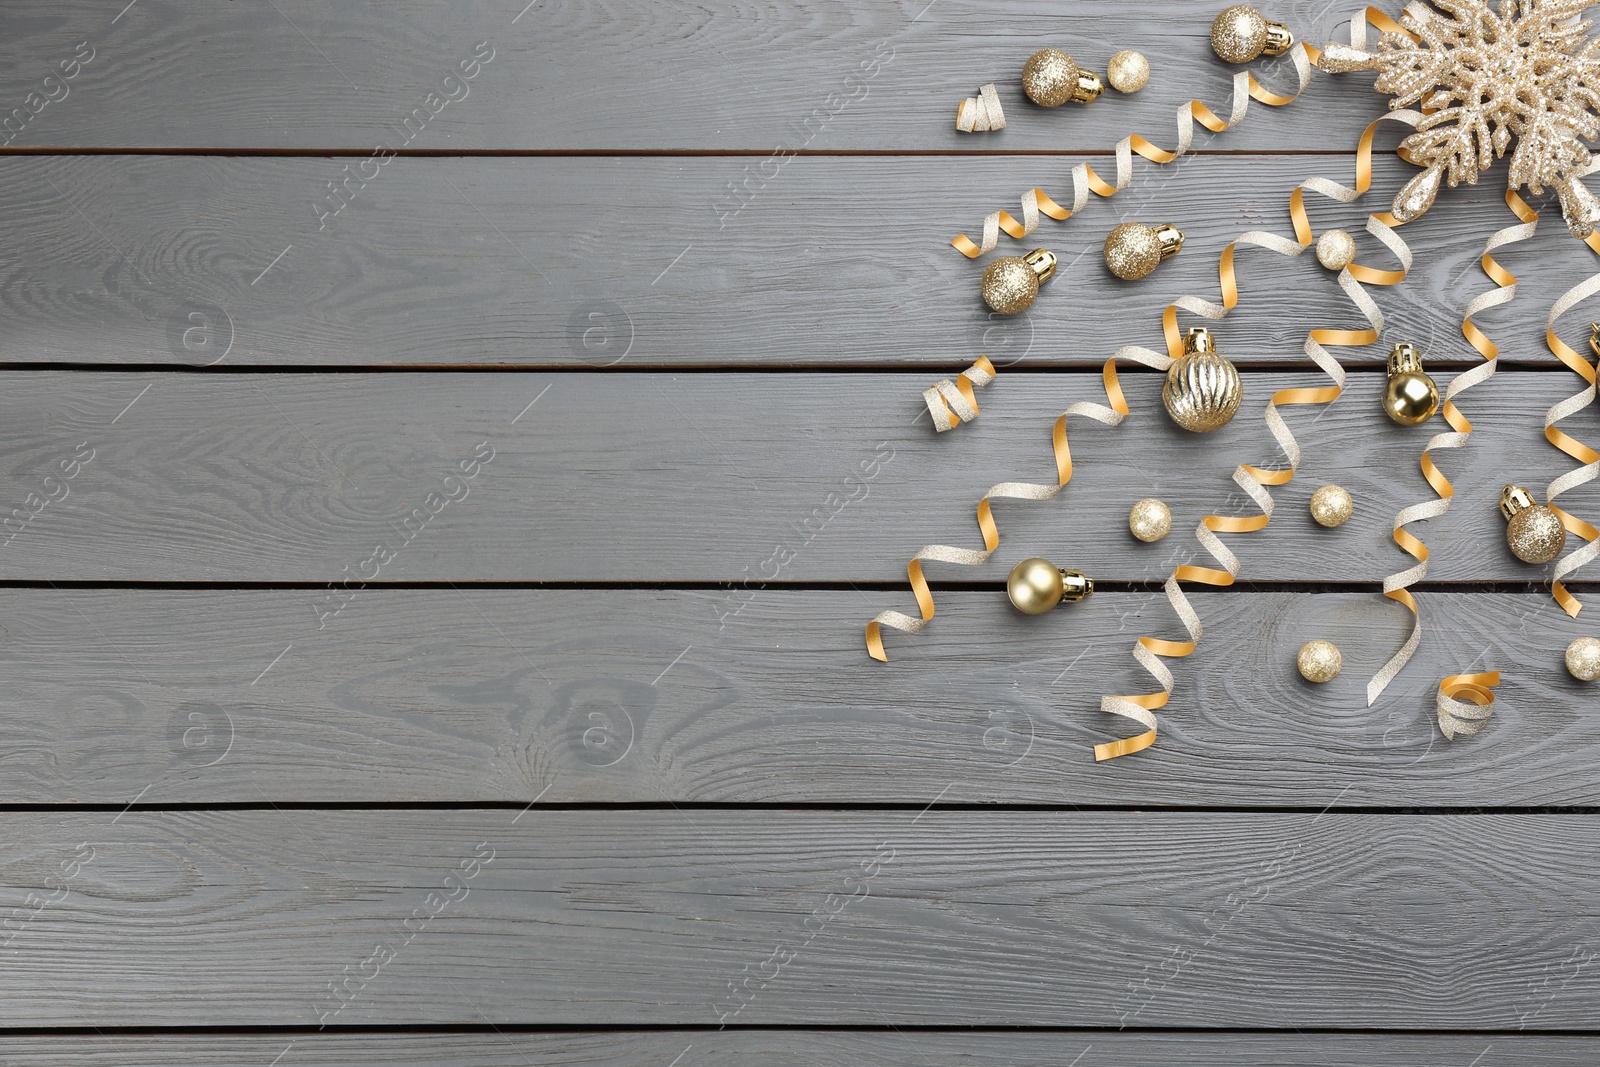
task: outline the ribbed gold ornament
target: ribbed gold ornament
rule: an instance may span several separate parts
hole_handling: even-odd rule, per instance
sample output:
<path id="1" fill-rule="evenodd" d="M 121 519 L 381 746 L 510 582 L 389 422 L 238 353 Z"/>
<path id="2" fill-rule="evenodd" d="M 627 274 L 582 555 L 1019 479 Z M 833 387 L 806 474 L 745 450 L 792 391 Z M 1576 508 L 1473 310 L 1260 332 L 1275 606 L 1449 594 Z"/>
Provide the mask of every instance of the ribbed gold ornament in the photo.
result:
<path id="1" fill-rule="evenodd" d="M 1208 432 L 1226 425 L 1236 414 L 1242 400 L 1242 385 L 1238 372 L 1231 362 L 1217 354 L 1209 331 L 1202 327 L 1190 328 L 1184 340 L 1184 354 L 1169 367 L 1163 389 L 1163 402 L 1169 415 L 1180 427 L 1193 432 Z"/>

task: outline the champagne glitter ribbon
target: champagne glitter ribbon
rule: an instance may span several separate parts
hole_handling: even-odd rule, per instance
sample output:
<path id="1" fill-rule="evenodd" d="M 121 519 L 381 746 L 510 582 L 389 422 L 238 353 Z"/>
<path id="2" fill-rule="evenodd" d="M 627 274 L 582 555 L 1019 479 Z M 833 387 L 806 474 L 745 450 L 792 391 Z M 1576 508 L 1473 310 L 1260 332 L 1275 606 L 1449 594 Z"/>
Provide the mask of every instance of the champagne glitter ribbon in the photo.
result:
<path id="1" fill-rule="evenodd" d="M 1557 428 L 1556 423 L 1593 404 L 1597 395 L 1595 366 L 1561 340 L 1554 331 L 1557 320 L 1579 303 L 1600 291 L 1600 273 L 1567 290 L 1553 305 L 1548 317 L 1546 342 L 1558 359 L 1588 384 L 1584 390 L 1550 408 L 1546 413 L 1544 433 L 1551 444 L 1584 465 L 1551 481 L 1546 492 L 1547 502 L 1567 530 L 1589 542 L 1557 563 L 1553 577 L 1552 596 L 1570 616 L 1577 617 L 1583 605 L 1565 587 L 1563 581 L 1569 574 L 1593 560 L 1600 551 L 1600 530 L 1555 505 L 1556 496 L 1600 477 L 1600 454 Z M 1600 324 L 1591 324 L 1590 348 L 1600 356 Z M 1600 235 L 1591 235 L 1587 243 L 1597 250 Z"/>
<path id="2" fill-rule="evenodd" d="M 1392 537 L 1398 546 L 1417 560 L 1416 565 L 1385 577 L 1383 584 L 1384 596 L 1405 606 L 1414 616 L 1412 631 L 1403 645 L 1369 682 L 1367 691 L 1369 707 L 1407 664 L 1420 644 L 1422 629 L 1419 607 L 1408 588 L 1427 576 L 1429 551 L 1423 542 L 1404 528 L 1410 523 L 1441 516 L 1448 512 L 1455 490 L 1431 457 L 1431 451 L 1464 448 L 1472 432 L 1472 425 L 1455 404 L 1455 398 L 1495 374 L 1499 349 L 1472 320 L 1482 311 L 1508 303 L 1516 296 L 1516 278 L 1492 257 L 1495 250 L 1533 237 L 1539 216 L 1513 189 L 1505 193 L 1506 203 L 1521 222 L 1492 233 L 1480 260 L 1483 271 L 1498 287 L 1473 298 L 1466 307 L 1461 325 L 1464 338 L 1484 357 L 1485 362 L 1455 377 L 1446 391 L 1441 413 L 1452 430 L 1432 437 L 1420 456 L 1421 471 L 1438 498 L 1401 509 L 1394 518 Z M 1484 690 L 1490 704 L 1494 695 Z"/>
<path id="3" fill-rule="evenodd" d="M 1280 95 L 1269 92 L 1246 70 L 1234 75 L 1231 112 L 1225 121 L 1197 99 L 1180 106 L 1176 114 L 1177 144 L 1173 150 L 1165 150 L 1137 134 L 1126 137 L 1115 145 L 1116 181 L 1108 184 L 1085 162 L 1072 169 L 1073 196 L 1071 209 L 1063 207 L 1038 187 L 1021 195 L 1022 222 L 1003 209 L 985 217 L 981 243 L 975 244 L 962 233 L 950 243 L 970 259 L 996 249 L 1001 230 L 1014 239 L 1023 239 L 1037 228 L 1041 213 L 1062 222 L 1086 206 L 1090 192 L 1107 199 L 1128 186 L 1132 178 L 1132 158 L 1135 153 L 1156 164 L 1167 164 L 1185 155 L 1192 147 L 1195 121 L 1217 134 L 1238 124 L 1245 117 L 1251 97 L 1268 106 L 1284 106 L 1297 98 L 1310 83 L 1313 64 L 1321 53 L 1309 44 L 1300 43 L 1289 52 L 1299 83 L 1292 94 Z"/>
<path id="4" fill-rule="evenodd" d="M 1372 215 L 1366 227 L 1402 263 L 1399 270 L 1380 270 L 1353 263 L 1340 272 L 1338 285 L 1369 322 L 1368 330 L 1312 329 L 1303 348 L 1310 360 L 1332 380 L 1330 387 L 1281 389 L 1272 396 L 1263 418 L 1288 463 L 1275 471 L 1246 464 L 1235 469 L 1233 479 L 1261 511 L 1261 516 L 1206 516 L 1196 530 L 1196 538 L 1220 565 L 1220 569 L 1184 565 L 1176 568 L 1163 587 L 1171 606 L 1191 638 L 1181 642 L 1141 636 L 1133 648 L 1134 659 L 1159 682 L 1160 691 L 1145 694 L 1102 697 L 1101 711 L 1127 718 L 1145 727 L 1143 733 L 1095 746 L 1095 759 L 1101 761 L 1140 751 L 1154 743 L 1159 727 L 1154 712 L 1168 703 L 1175 681 L 1160 657 L 1183 658 L 1194 652 L 1203 631 L 1202 622 L 1181 589 L 1182 581 L 1226 588 L 1238 575 L 1241 561 L 1219 540 L 1218 533 L 1252 533 L 1269 525 L 1275 504 L 1267 487 L 1289 483 L 1303 459 L 1300 447 L 1278 409 L 1282 406 L 1330 403 L 1344 391 L 1345 371 L 1323 346 L 1362 346 L 1376 342 L 1385 325 L 1381 311 L 1360 283 L 1390 286 L 1404 280 L 1414 260 L 1408 246 L 1395 232 L 1387 215 Z M 1304 189 L 1350 204 L 1370 188 L 1372 143 L 1379 121 L 1391 120 L 1414 126 L 1421 116 L 1413 112 L 1395 112 L 1369 124 L 1358 144 L 1355 187 L 1347 187 L 1318 176 L 1305 181 L 1290 195 L 1290 213 L 1296 236 L 1293 241 L 1269 233 L 1247 232 L 1224 249 L 1218 264 L 1223 301 L 1220 305 L 1191 296 L 1181 297 L 1163 312 L 1163 330 L 1170 350 L 1182 351 L 1176 312 L 1180 309 L 1217 321 L 1238 304 L 1238 288 L 1234 265 L 1234 247 L 1242 242 L 1293 257 L 1302 254 L 1315 240 L 1304 204 Z"/>
<path id="5" fill-rule="evenodd" d="M 944 432 L 965 421 L 973 421 L 979 414 L 974 388 L 985 386 L 997 376 L 996 370 L 986 356 L 981 356 L 968 369 L 961 372 L 955 381 L 943 378 L 922 393 L 937 432 Z"/>
<path id="6" fill-rule="evenodd" d="M 920 632 L 934 616 L 935 604 L 921 565 L 926 561 L 974 567 L 985 562 L 999 546 L 999 534 L 990 503 L 992 499 L 1046 500 L 1058 494 L 1071 478 L 1073 469 L 1066 429 L 1067 417 L 1084 416 L 1106 426 L 1118 426 L 1130 412 L 1115 367 L 1117 360 L 1130 360 L 1163 371 L 1172 363 L 1172 358 L 1132 345 L 1117 350 L 1103 366 L 1102 379 L 1109 406 L 1086 401 L 1071 404 L 1057 419 L 1051 435 L 1057 478 L 1056 484 L 1005 482 L 991 486 L 978 503 L 976 516 L 985 547 L 982 551 L 946 545 L 926 545 L 912 557 L 906 572 L 919 608 L 920 620 L 893 609 L 881 612 L 866 624 L 865 635 L 869 656 L 880 661 L 888 661 L 881 634 L 882 626 L 908 633 Z"/>
<path id="7" fill-rule="evenodd" d="M 1500 685 L 1500 672 L 1492 671 L 1478 674 L 1463 674 L 1446 677 L 1440 683 L 1436 696 L 1436 712 L 1440 728 L 1448 740 L 1454 740 L 1456 735 L 1475 735 L 1487 726 L 1494 698 L 1491 688 Z M 1464 697 L 1465 701 L 1455 698 Z"/>
<path id="8" fill-rule="evenodd" d="M 966 98 L 958 108 L 956 128 L 959 132 L 990 132 L 1005 128 L 1006 122 L 994 82 L 980 87 L 979 96 Z"/>

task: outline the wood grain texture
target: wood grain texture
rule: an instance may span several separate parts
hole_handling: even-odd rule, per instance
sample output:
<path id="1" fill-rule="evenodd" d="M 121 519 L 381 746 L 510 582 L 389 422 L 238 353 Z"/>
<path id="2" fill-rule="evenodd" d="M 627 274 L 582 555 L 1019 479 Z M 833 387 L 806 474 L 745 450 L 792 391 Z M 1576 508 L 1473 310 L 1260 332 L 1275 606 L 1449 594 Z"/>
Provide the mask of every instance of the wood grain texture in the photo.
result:
<path id="1" fill-rule="evenodd" d="M 7 361 L 121 364 L 378 366 L 495 365 L 566 367 L 904 365 L 941 378 L 986 352 L 1001 368 L 1095 367 L 1125 343 L 1161 347 L 1160 309 L 1184 293 L 1218 300 L 1217 259 L 1226 243 L 1253 229 L 1291 235 L 1288 192 L 1313 174 L 1353 181 L 1349 155 L 1290 157 L 1193 157 L 1168 168 L 1140 168 L 1132 188 L 1062 224 L 1047 219 L 1025 243 L 1003 238 L 1005 255 L 1044 244 L 1064 265 L 1028 313 L 1009 319 L 989 314 L 977 295 L 983 263 L 966 260 L 946 243 L 960 230 L 977 237 L 983 216 L 1038 183 L 1057 190 L 1076 160 L 1053 158 L 794 158 L 732 210 L 721 188 L 745 164 L 724 158 L 395 159 L 378 166 L 340 214 L 324 217 L 328 183 L 344 180 L 350 159 L 84 156 L 0 159 L 0 241 L 17 252 L 0 267 Z M 1406 283 L 1374 294 L 1391 327 L 1385 343 L 1337 352 L 1348 362 L 1381 365 L 1393 340 L 1412 340 L 1434 361 L 1479 359 L 1460 337 L 1459 318 L 1471 298 L 1492 288 L 1477 263 L 1488 235 L 1514 221 L 1494 188 L 1450 190 L 1427 216 L 1402 231 L 1419 258 Z M 1240 362 L 1301 363 L 1308 328 L 1368 325 L 1310 253 L 1293 260 L 1247 247 L 1237 257 L 1243 302 L 1216 330 L 1223 350 Z M 1533 239 L 1498 253 L 1520 279 L 1519 299 L 1480 318 L 1508 360 L 1557 367 L 1544 345 L 1545 318 L 1555 297 L 1594 270 L 1593 258 L 1553 216 Z M 1101 247 L 1109 228 L 1124 219 L 1178 223 L 1188 236 L 1184 251 L 1142 283 L 1116 282 L 1103 266 Z M 1413 169 L 1382 156 L 1373 193 L 1353 206 L 1308 196 L 1317 229 L 1342 226 L 1357 234 L 1364 261 L 1388 269 L 1393 257 L 1361 229 Z M 1565 327 L 1570 341 L 1582 343 L 1583 309 Z"/>
<path id="2" fill-rule="evenodd" d="M 1584 816 L 1194 815 L 1140 813 L 681 811 L 665 809 L 611 812 L 513 811 L 279 811 L 13 814 L 4 880 L 17 904 L 85 844 L 94 850 L 57 899 L 17 929 L 3 977 L 8 1025 L 663 1024 L 994 1025 L 1594 1030 L 1600 826 Z"/>
<path id="3" fill-rule="evenodd" d="M 9 592 L 0 665 L 9 711 L 0 734 L 0 803 L 15 804 L 459 802 L 925 804 L 938 796 L 946 803 L 1338 807 L 1600 806 L 1592 769 L 1600 753 L 1592 691 L 1566 674 L 1564 647 L 1593 624 L 1570 619 L 1540 594 L 1423 593 L 1427 634 L 1415 661 L 1370 710 L 1364 684 L 1403 640 L 1409 616 L 1377 594 L 1197 593 L 1192 600 L 1207 629 L 1196 654 L 1171 663 L 1177 686 L 1153 750 L 1097 765 L 1091 746 L 1131 732 L 1129 724 L 1099 711 L 1100 695 L 1155 688 L 1129 654 L 1138 634 L 1182 635 L 1160 593 L 1103 593 L 1041 621 L 1018 616 L 998 592 L 942 593 L 934 625 L 920 636 L 891 639 L 888 666 L 866 659 L 860 627 L 873 603 L 855 592 L 764 591 L 745 604 L 707 592 L 466 590 L 365 590 L 319 631 L 310 590 L 253 592 L 22 590 Z M 1480 737 L 1447 742 L 1434 723 L 1433 694 L 1440 677 L 1470 669 L 1504 671 L 1491 727 Z M 1319 636 L 1341 647 L 1345 673 L 1322 687 L 1302 682 L 1293 665 L 1299 645 Z"/>
<path id="4" fill-rule="evenodd" d="M 607 1034 L 308 1034 L 248 1036 L 7 1037 L 10 1067 L 208 1067 L 220 1063 L 265 1064 L 287 1049 L 296 1067 L 345 1067 L 356 1064 L 422 1067 L 668 1067 L 675 1056 L 706 1067 L 741 1067 L 756 1062 L 784 1067 L 845 1067 L 866 1063 L 891 1067 L 936 1067 L 1009 1063 L 1059 1067 L 1276 1067 L 1313 1062 L 1331 1067 L 1436 1067 L 1440 1064 L 1467 1064 L 1480 1054 L 1479 1067 L 1585 1067 L 1592 1062 L 1591 1038 L 1515 1034 L 1426 1036 L 1317 1034 L 1312 1036 L 1239 1034 L 1059 1032 L 1055 1033 L 903 1031 L 899 1033 L 686 1031 Z"/>
<path id="5" fill-rule="evenodd" d="M 0 551 L 0 577 L 41 580 L 382 582 L 559 581 L 597 582 L 904 581 L 906 560 L 925 543 L 981 546 L 973 509 L 984 491 L 998 480 L 1054 479 L 1049 426 L 1069 402 L 1104 399 L 1098 374 L 1006 374 L 986 389 L 978 421 L 935 436 L 919 395 L 928 378 L 914 375 L 628 374 L 217 375 L 11 372 L 0 391 L 0 469 L 6 496 L 19 509 L 80 446 L 95 450 L 92 462 Z M 1175 427 L 1159 408 L 1160 375 L 1141 372 L 1124 379 L 1135 415 L 1115 430 L 1077 419 L 1070 430 L 1076 474 L 1065 492 L 1049 502 L 997 504 L 1002 550 L 984 567 L 931 567 L 935 579 L 999 581 L 1014 561 L 1035 554 L 1081 567 L 1100 581 L 1161 581 L 1179 560 L 1205 556 L 1191 533 L 1204 513 L 1256 514 L 1229 477 L 1238 461 L 1274 466 L 1281 457 L 1260 416 L 1271 390 L 1327 382 L 1322 374 L 1248 374 L 1246 408 L 1228 427 L 1200 439 Z M 1416 463 L 1429 431 L 1398 428 L 1380 414 L 1381 375 L 1362 373 L 1326 412 L 1288 413 L 1307 453 L 1299 477 L 1277 493 L 1282 513 L 1264 533 L 1229 537 L 1250 581 L 1375 581 L 1412 563 L 1389 539 L 1395 511 L 1433 496 Z M 1478 432 L 1465 448 L 1438 459 L 1459 490 L 1450 514 L 1425 526 L 1434 580 L 1538 582 L 1548 574 L 1510 556 L 1496 502 L 1505 482 L 1542 486 L 1575 465 L 1542 438 L 1542 412 L 1574 391 L 1575 375 L 1505 371 L 1461 399 Z M 1175 533 L 1157 546 L 1134 543 L 1125 526 L 1130 504 L 1157 495 L 1173 508 Z M 1305 507 L 1315 486 L 1339 480 L 1356 496 L 1356 517 L 1336 531 L 1314 526 Z M 1588 485 L 1561 499 L 1579 515 L 1595 512 L 1596 489 Z M 907 590 L 870 598 L 905 610 L 914 606 Z"/>
<path id="6" fill-rule="evenodd" d="M 447 105 L 409 145 L 421 149 L 673 149 L 771 151 L 776 144 L 820 150 L 1105 150 L 1132 131 L 1171 146 L 1174 111 L 1196 94 L 1227 116 L 1235 69 L 1214 58 L 1206 40 L 1214 7 L 1147 0 L 1119 5 L 1113 18 L 1094 5 L 1015 0 L 1002 5 L 918 0 L 871 6 L 831 3 L 670 3 L 545 0 L 528 10 L 526 0 L 342 5 L 333 9 L 304 0 L 275 0 L 275 5 L 206 4 L 200 0 L 143 0 L 124 14 L 84 0 L 16 13 L 0 57 L 0 99 L 17 108 L 82 40 L 97 50 L 63 99 L 42 109 L 12 142 L 15 146 L 371 149 L 432 91 L 453 90 L 441 82 L 481 40 L 495 52 L 460 102 Z M 1318 77 L 1306 98 L 1282 110 L 1253 104 L 1243 127 L 1199 143 L 1235 150 L 1314 146 L 1325 134 L 1350 143 L 1383 104 L 1366 79 Z M 1101 73 L 1110 54 L 1125 47 L 1145 50 L 1154 67 L 1150 86 L 1135 97 L 1112 93 L 1089 108 L 1038 109 L 1020 93 L 1020 69 L 1032 51 L 1059 46 Z M 1322 44 L 1358 8 L 1319 0 L 1286 0 L 1270 11 L 1314 44 Z M 1010 125 L 998 134 L 962 135 L 954 130 L 957 103 L 991 80 L 998 84 Z M 1294 72 L 1282 61 L 1259 68 L 1276 88 L 1293 87 Z M 876 71 L 861 64 L 878 54 L 887 57 Z"/>

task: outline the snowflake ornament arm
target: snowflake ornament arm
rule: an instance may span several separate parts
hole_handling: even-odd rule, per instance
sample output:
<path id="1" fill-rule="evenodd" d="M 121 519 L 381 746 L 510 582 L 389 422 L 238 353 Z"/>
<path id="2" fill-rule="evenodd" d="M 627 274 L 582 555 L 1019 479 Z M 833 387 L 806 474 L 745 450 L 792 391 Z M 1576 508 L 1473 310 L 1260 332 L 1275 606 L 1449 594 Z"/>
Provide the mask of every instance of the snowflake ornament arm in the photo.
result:
<path id="1" fill-rule="evenodd" d="M 1430 208 L 1442 182 L 1476 184 L 1480 172 L 1511 149 L 1507 185 L 1539 194 L 1548 186 L 1557 191 L 1568 228 L 1576 237 L 1587 238 L 1600 224 L 1600 202 L 1579 180 L 1592 161 L 1586 142 L 1600 136 L 1600 39 L 1587 39 L 1590 23 L 1580 18 L 1587 0 L 1502 0 L 1497 12 L 1484 0 L 1421 0 L 1408 4 L 1398 21 L 1408 34 L 1384 33 L 1373 52 L 1335 43 L 1325 48 L 1318 66 L 1327 73 L 1376 70 L 1375 90 L 1392 95 L 1391 108 L 1419 105 L 1427 114 L 1400 146 L 1402 157 L 1424 168 L 1396 195 L 1392 213 L 1399 222 L 1409 222 Z"/>

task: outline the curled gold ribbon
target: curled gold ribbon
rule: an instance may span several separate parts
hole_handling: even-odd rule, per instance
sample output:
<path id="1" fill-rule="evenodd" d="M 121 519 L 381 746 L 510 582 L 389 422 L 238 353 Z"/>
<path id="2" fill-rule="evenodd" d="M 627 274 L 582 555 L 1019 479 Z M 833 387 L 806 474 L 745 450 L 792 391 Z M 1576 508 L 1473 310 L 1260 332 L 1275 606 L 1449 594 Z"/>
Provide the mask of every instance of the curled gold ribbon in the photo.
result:
<path id="1" fill-rule="evenodd" d="M 955 381 L 943 378 L 922 393 L 937 432 L 944 432 L 965 421 L 973 421 L 979 414 L 974 388 L 985 386 L 997 376 L 996 370 L 986 356 L 981 356 L 968 369 L 961 372 Z"/>
<path id="2" fill-rule="evenodd" d="M 1449 741 L 1458 735 L 1475 735 L 1487 726 L 1495 698 L 1491 689 L 1500 683 L 1500 672 L 1493 671 L 1477 674 L 1450 675 L 1440 682 L 1436 695 L 1436 714 L 1441 731 Z"/>
<path id="3" fill-rule="evenodd" d="M 1383 595 L 1407 608 L 1414 616 L 1412 631 L 1403 645 L 1369 682 L 1367 691 L 1369 707 L 1413 656 L 1420 644 L 1422 629 L 1420 609 L 1408 588 L 1427 576 L 1429 551 L 1423 542 L 1404 528 L 1410 523 L 1444 515 L 1449 509 L 1455 490 L 1431 457 L 1431 451 L 1465 447 L 1473 427 L 1454 402 L 1456 397 L 1495 374 L 1499 349 L 1472 320 L 1481 311 L 1508 303 L 1516 296 L 1516 278 L 1493 258 L 1494 250 L 1533 237 L 1539 215 L 1512 189 L 1505 194 L 1506 203 L 1521 222 L 1494 232 L 1487 241 L 1480 261 L 1483 271 L 1497 287 L 1471 299 L 1462 318 L 1462 335 L 1484 357 L 1485 362 L 1457 376 L 1447 388 L 1441 413 L 1452 431 L 1435 435 L 1425 446 L 1420 458 L 1421 471 L 1438 498 L 1401 509 L 1394 518 L 1392 537 L 1400 548 L 1417 559 L 1417 564 L 1384 578 Z"/>
<path id="4" fill-rule="evenodd" d="M 1294 477 L 1302 458 L 1301 448 L 1278 409 L 1282 406 L 1330 403 L 1342 394 L 1346 373 L 1323 346 L 1362 346 L 1376 342 L 1384 327 L 1382 312 L 1360 283 L 1394 286 L 1405 278 L 1414 260 L 1409 248 L 1382 216 L 1372 215 L 1366 227 L 1400 260 L 1400 270 L 1380 270 L 1353 263 L 1341 271 L 1337 283 L 1370 323 L 1367 330 L 1315 328 L 1308 333 L 1304 349 L 1309 359 L 1332 380 L 1330 387 L 1279 389 L 1270 399 L 1263 419 L 1287 461 L 1287 467 L 1271 470 L 1245 464 L 1235 469 L 1233 479 L 1263 512 L 1260 516 L 1205 516 L 1195 533 L 1202 546 L 1222 565 L 1220 569 L 1186 565 L 1176 568 L 1164 585 L 1165 594 L 1191 640 L 1178 642 L 1141 635 L 1132 652 L 1135 659 L 1162 687 L 1155 693 L 1102 697 L 1101 711 L 1127 718 L 1146 727 L 1141 734 L 1094 746 L 1097 762 L 1140 751 L 1154 743 L 1159 728 L 1155 711 L 1167 705 L 1174 679 L 1159 657 L 1180 658 L 1193 653 L 1204 630 L 1200 619 L 1181 589 L 1181 582 L 1196 582 L 1217 587 L 1231 586 L 1241 568 L 1239 560 L 1216 534 L 1255 532 L 1269 525 L 1275 503 L 1267 487 L 1286 484 Z M 1163 329 L 1170 350 L 1182 350 L 1176 312 L 1181 308 L 1210 319 L 1222 319 L 1238 302 L 1238 286 L 1233 264 L 1235 245 L 1244 243 L 1296 257 L 1315 241 L 1302 194 L 1306 188 L 1348 204 L 1370 189 L 1373 135 L 1380 119 L 1369 125 L 1358 143 L 1356 184 L 1352 189 L 1318 176 L 1307 180 L 1290 193 L 1290 213 L 1296 235 L 1295 241 L 1262 232 L 1246 233 L 1225 248 L 1218 262 L 1223 301 L 1221 305 L 1190 296 L 1181 297 L 1163 312 Z M 1414 125 L 1420 116 L 1410 112 L 1396 112 L 1383 118 Z"/>
<path id="5" fill-rule="evenodd" d="M 1600 454 L 1557 428 L 1557 423 L 1594 403 L 1597 395 L 1595 367 L 1584 357 L 1561 341 L 1555 332 L 1555 322 L 1576 304 L 1600 291 L 1600 273 L 1570 289 L 1552 305 L 1547 327 L 1547 345 L 1556 356 L 1587 383 L 1582 391 L 1550 408 L 1545 415 L 1545 436 L 1552 445 L 1584 465 L 1551 481 L 1546 492 L 1547 502 L 1568 531 L 1588 542 L 1557 563 L 1552 582 L 1552 596 L 1571 617 L 1577 617 L 1583 605 L 1565 587 L 1562 580 L 1600 554 L 1600 530 L 1555 505 L 1555 499 L 1564 492 L 1600 477 Z M 1591 324 L 1590 348 L 1600 356 L 1600 324 Z"/>
<path id="6" fill-rule="evenodd" d="M 924 560 L 972 567 L 984 563 L 999 546 L 999 534 L 990 503 L 992 499 L 1046 500 L 1056 495 L 1070 480 L 1073 468 L 1065 423 L 1069 416 L 1083 416 L 1107 426 L 1118 426 L 1130 412 L 1114 365 L 1122 358 L 1165 371 L 1173 359 L 1133 345 L 1118 349 L 1102 368 L 1103 386 L 1110 406 L 1085 401 L 1072 404 L 1057 419 L 1052 430 L 1052 445 L 1057 474 L 1056 484 L 1005 482 L 991 486 L 977 504 L 976 516 L 985 547 L 982 551 L 946 545 L 926 545 L 914 555 L 907 568 L 908 578 L 919 608 L 920 619 L 892 610 L 882 611 L 866 624 L 865 637 L 869 655 L 879 661 L 888 661 L 881 634 L 882 626 L 908 633 L 920 632 L 934 616 L 935 605 L 922 568 Z"/>
<path id="7" fill-rule="evenodd" d="M 966 98 L 958 108 L 956 128 L 959 132 L 989 132 L 1005 128 L 1006 122 L 994 82 L 980 87 L 978 96 Z"/>
<path id="8" fill-rule="evenodd" d="M 1134 152 L 1156 164 L 1167 164 L 1185 155 L 1192 146 L 1196 121 L 1215 134 L 1237 125 L 1245 117 L 1251 97 L 1272 108 L 1285 105 L 1296 99 L 1310 83 L 1313 64 L 1321 53 L 1310 44 L 1300 43 L 1289 53 L 1299 82 L 1293 93 L 1285 95 L 1274 94 L 1261 85 L 1250 72 L 1241 71 L 1234 75 L 1231 112 L 1225 121 L 1199 100 L 1191 100 L 1176 111 L 1177 144 L 1173 150 L 1163 149 L 1138 134 L 1127 136 L 1115 146 L 1116 182 L 1107 184 L 1086 162 L 1072 168 L 1073 197 L 1071 209 L 1061 206 L 1038 187 L 1021 195 L 1022 222 L 1003 209 L 985 217 L 981 243 L 975 244 L 964 233 L 951 240 L 951 244 L 969 258 L 975 258 L 996 248 L 1000 231 L 1019 241 L 1037 228 L 1041 213 L 1062 222 L 1086 206 L 1090 192 L 1107 199 L 1128 186 L 1132 177 L 1132 159 Z"/>

